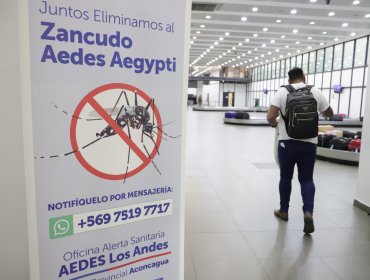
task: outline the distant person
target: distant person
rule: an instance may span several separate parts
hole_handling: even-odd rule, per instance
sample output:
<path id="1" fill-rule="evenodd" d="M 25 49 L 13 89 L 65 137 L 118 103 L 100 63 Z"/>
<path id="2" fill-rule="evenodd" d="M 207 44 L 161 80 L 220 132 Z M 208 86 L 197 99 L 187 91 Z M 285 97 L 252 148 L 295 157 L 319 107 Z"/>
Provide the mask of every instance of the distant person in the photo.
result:
<path id="1" fill-rule="evenodd" d="M 197 101 L 198 106 L 202 106 L 202 96 L 203 95 L 199 94 Z"/>
<path id="2" fill-rule="evenodd" d="M 288 221 L 288 214 L 294 168 L 297 164 L 298 173 L 298 177 L 301 187 L 301 192 L 303 203 L 304 227 L 303 231 L 307 234 L 314 232 L 313 212 L 314 204 L 315 186 L 313 180 L 313 174 L 316 157 L 318 127 L 318 116 L 317 111 L 321 113 L 324 117 L 333 117 L 333 111 L 323 93 L 315 87 L 307 86 L 305 80 L 305 76 L 302 69 L 297 67 L 292 69 L 288 72 L 289 80 L 289 85 L 281 87 L 272 99 L 270 108 L 267 114 L 267 119 L 270 125 L 278 128 L 278 157 L 280 168 L 280 180 L 279 184 L 280 202 L 280 209 L 274 211 L 275 216 L 285 221 Z M 277 119 L 279 115 L 281 111 L 281 118 Z"/>

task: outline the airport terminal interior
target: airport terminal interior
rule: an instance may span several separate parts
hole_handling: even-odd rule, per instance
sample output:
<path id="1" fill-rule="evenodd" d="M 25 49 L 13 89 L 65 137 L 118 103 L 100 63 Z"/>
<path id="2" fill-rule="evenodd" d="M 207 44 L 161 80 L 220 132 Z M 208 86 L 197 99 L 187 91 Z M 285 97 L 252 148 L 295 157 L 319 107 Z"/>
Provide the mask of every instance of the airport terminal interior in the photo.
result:
<path id="1" fill-rule="evenodd" d="M 287 0 L 243 1 L 232 0 L 221 3 L 213 1 L 193 2 L 190 41 L 189 105 L 187 115 L 186 190 L 185 280 L 250 279 L 288 280 L 317 279 L 370 280 L 370 217 L 367 212 L 354 206 L 354 201 L 358 175 L 358 159 L 335 160 L 328 154 L 316 161 L 314 176 L 316 187 L 314 218 L 315 232 L 309 236 L 303 233 L 302 199 L 295 169 L 292 197 L 288 223 L 273 216 L 273 210 L 279 208 L 279 168 L 274 157 L 275 129 L 266 125 L 266 113 L 261 111 L 268 109 L 272 97 L 282 84 L 287 84 L 287 71 L 294 67 L 301 67 L 306 74 L 306 81 L 322 90 L 336 114 L 344 117 L 342 124 L 352 120 L 354 125 L 335 129 L 355 132 L 360 131 L 366 97 L 370 18 L 370 1 L 334 0 Z M 236 111 L 249 111 L 248 120 L 234 119 Z M 325 152 L 331 149 L 320 149 Z"/>

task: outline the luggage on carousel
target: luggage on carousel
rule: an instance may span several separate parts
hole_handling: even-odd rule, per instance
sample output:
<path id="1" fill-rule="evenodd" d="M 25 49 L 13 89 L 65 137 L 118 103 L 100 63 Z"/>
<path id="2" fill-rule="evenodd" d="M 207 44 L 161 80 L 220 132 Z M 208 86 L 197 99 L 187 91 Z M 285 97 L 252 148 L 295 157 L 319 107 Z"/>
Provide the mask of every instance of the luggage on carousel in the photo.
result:
<path id="1" fill-rule="evenodd" d="M 351 140 L 348 146 L 348 150 L 351 151 L 360 152 L 361 148 L 361 139 L 357 138 L 359 139 L 355 139 Z"/>
<path id="2" fill-rule="evenodd" d="M 341 137 L 335 137 L 337 138 L 333 138 L 330 142 L 330 148 L 338 150 L 348 150 L 348 147 L 351 140 L 349 138 Z"/>
<path id="3" fill-rule="evenodd" d="M 227 111 L 229 112 L 225 112 L 225 118 L 235 118 L 236 114 L 236 112 L 234 111 Z"/>
<path id="4" fill-rule="evenodd" d="M 355 132 L 347 131 L 343 131 L 343 137 L 349 138 L 353 138 L 352 139 L 356 137 L 356 133 Z"/>
<path id="5" fill-rule="evenodd" d="M 330 146 L 330 142 L 335 136 L 331 134 L 320 133 L 318 136 L 318 146 L 320 147 L 329 148 Z"/>
<path id="6" fill-rule="evenodd" d="M 318 128 L 319 128 L 319 132 L 325 132 L 329 131 L 334 130 L 334 127 L 331 125 L 319 125 Z"/>
<path id="7" fill-rule="evenodd" d="M 333 116 L 329 118 L 329 121 L 343 121 L 343 115 L 335 114 Z"/>
<path id="8" fill-rule="evenodd" d="M 343 131 L 339 130 L 330 130 L 332 131 L 327 131 L 326 134 L 330 134 L 335 136 L 336 137 L 346 137 L 343 135 Z"/>
<path id="9" fill-rule="evenodd" d="M 249 119 L 250 117 L 249 113 L 247 112 L 236 112 L 235 119 Z"/>

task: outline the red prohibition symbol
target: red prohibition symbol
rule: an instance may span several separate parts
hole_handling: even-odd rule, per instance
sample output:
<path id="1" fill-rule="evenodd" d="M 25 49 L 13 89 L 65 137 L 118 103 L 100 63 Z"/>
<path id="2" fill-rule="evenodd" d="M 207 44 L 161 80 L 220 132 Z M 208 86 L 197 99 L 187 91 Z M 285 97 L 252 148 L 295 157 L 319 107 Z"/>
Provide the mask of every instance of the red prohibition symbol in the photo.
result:
<path id="1" fill-rule="evenodd" d="M 145 92 L 131 85 L 122 83 L 112 83 L 98 87 L 87 94 L 81 101 L 76 108 L 70 126 L 70 139 L 73 150 L 76 157 L 82 166 L 91 173 L 101 178 L 109 180 L 122 180 L 128 178 L 137 174 L 152 162 L 155 166 L 153 159 L 159 152 L 162 136 L 162 122 L 160 114 L 155 104 L 154 99 L 149 97 Z M 112 165 L 117 165 L 115 171 L 110 172 L 109 169 L 102 168 L 88 157 L 84 152 L 86 149 L 95 158 L 99 159 L 100 156 L 104 156 L 104 144 L 109 150 L 112 155 L 122 147 L 126 149 L 127 156 L 122 158 L 122 162 L 117 164 L 117 160 L 112 161 Z M 104 130 L 100 131 L 96 131 L 95 135 L 85 135 L 86 129 L 81 129 L 82 123 L 87 111 L 93 110 L 98 119 L 100 126 L 104 125 Z M 114 106 L 109 113 L 105 108 L 108 101 Z M 89 139 L 86 146 L 82 147 L 83 144 L 80 138 Z M 115 146 L 112 142 L 105 144 L 108 139 L 119 143 Z M 99 151 L 95 150 L 95 142 L 99 142 Z M 110 165 L 108 155 L 105 165 Z M 135 158 L 134 163 L 130 163 L 130 158 Z"/>

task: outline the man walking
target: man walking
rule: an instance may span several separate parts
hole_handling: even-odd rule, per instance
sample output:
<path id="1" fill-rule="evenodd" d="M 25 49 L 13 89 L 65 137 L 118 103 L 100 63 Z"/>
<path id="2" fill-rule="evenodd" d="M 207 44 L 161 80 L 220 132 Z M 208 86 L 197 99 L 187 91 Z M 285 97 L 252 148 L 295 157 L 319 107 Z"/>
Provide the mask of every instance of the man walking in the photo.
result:
<path id="1" fill-rule="evenodd" d="M 305 82 L 305 76 L 302 69 L 297 67 L 292 69 L 288 72 L 289 80 L 289 86 L 281 87 L 272 99 L 270 108 L 267 114 L 267 119 L 270 125 L 274 127 L 278 127 L 279 136 L 278 151 L 278 156 L 280 168 L 280 180 L 279 184 L 280 202 L 280 209 L 274 211 L 275 216 L 285 221 L 288 221 L 288 214 L 294 168 L 297 164 L 298 173 L 298 177 L 301 187 L 301 193 L 303 201 L 304 227 L 303 231 L 307 234 L 314 232 L 313 213 L 314 204 L 315 186 L 313 180 L 313 172 L 316 158 L 317 140 L 318 111 L 325 117 L 332 117 L 333 111 L 328 102 L 320 90 L 314 87 L 307 86 Z M 277 120 L 280 111 L 281 113 L 281 119 Z"/>

